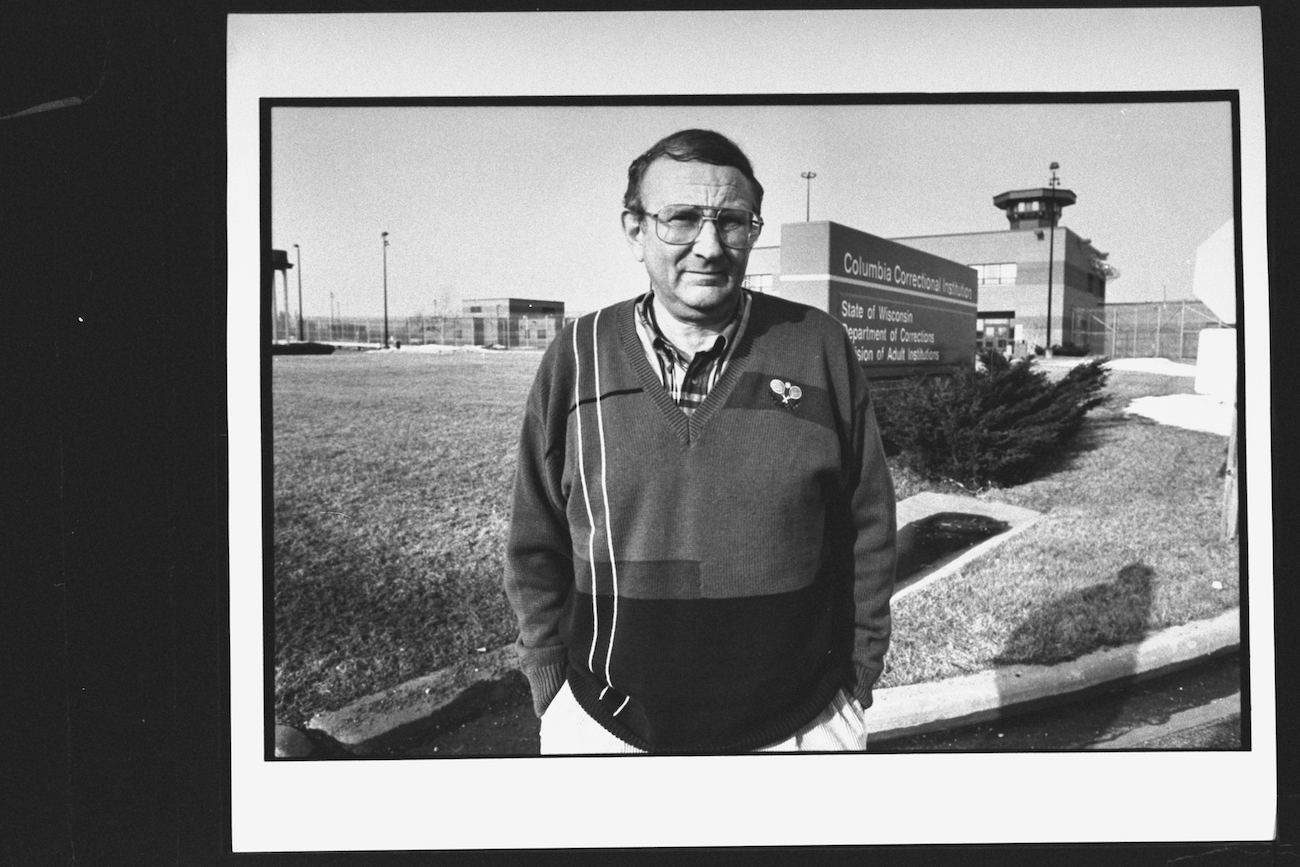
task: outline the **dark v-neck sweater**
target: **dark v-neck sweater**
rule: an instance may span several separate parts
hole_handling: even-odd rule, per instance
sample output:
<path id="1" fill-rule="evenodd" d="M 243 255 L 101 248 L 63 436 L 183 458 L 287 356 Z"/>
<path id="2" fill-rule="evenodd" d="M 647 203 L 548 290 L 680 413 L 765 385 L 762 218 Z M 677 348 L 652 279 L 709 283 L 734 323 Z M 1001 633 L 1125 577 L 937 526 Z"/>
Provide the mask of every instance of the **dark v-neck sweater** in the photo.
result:
<path id="1" fill-rule="evenodd" d="M 631 299 L 567 325 L 542 360 L 524 415 L 504 586 L 521 625 L 517 651 L 540 714 L 567 678 L 579 705 L 608 731 L 634 746 L 653 752 L 744 752 L 784 739 L 812 720 L 842 686 L 867 707 L 888 645 L 895 560 L 894 495 L 864 377 L 842 326 L 820 310 L 755 293 L 748 325 L 719 381 L 690 417 L 677 408 L 648 361 L 635 329 Z"/>

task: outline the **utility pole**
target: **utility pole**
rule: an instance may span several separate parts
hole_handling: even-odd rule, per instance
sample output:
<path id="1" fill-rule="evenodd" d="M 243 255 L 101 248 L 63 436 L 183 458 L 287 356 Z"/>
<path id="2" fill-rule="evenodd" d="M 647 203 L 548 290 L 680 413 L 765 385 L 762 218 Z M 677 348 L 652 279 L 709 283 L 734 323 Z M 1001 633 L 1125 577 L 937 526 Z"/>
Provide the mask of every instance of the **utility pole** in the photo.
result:
<path id="1" fill-rule="evenodd" d="M 305 340 L 304 333 L 303 308 L 302 301 L 301 260 L 300 247 L 296 242 L 293 246 L 296 252 L 297 266 L 298 298 L 299 302 L 298 321 L 298 338 L 301 343 Z"/>
<path id="2" fill-rule="evenodd" d="M 1045 357 L 1053 357 L 1051 336 L 1052 326 L 1053 279 L 1054 263 L 1054 242 L 1058 211 L 1055 196 L 1055 191 L 1059 182 L 1056 174 L 1059 164 L 1054 161 L 1049 165 L 1052 172 L 1050 183 L 1051 191 L 1048 202 L 1050 221 L 1049 259 L 1048 266 L 1047 333 L 1045 352 Z"/>
<path id="3" fill-rule="evenodd" d="M 810 220 L 810 194 L 811 180 L 816 177 L 816 173 L 811 171 L 806 171 L 801 173 L 801 177 L 805 179 L 807 183 L 806 198 L 806 222 Z"/>
<path id="4" fill-rule="evenodd" d="M 388 237 L 389 233 L 384 230 L 381 234 L 383 253 L 383 307 L 384 315 L 383 338 L 383 348 L 387 349 L 389 345 L 388 326 L 387 281 L 386 270 L 386 250 L 389 245 Z"/>
<path id="5" fill-rule="evenodd" d="M 285 343 L 289 344 L 291 336 L 291 325 L 289 299 L 287 283 L 287 270 L 282 272 L 282 280 L 284 300 L 284 327 Z"/>
<path id="6" fill-rule="evenodd" d="M 330 336 L 333 340 L 336 332 L 335 327 L 335 309 L 334 294 L 331 290 L 329 294 L 330 302 Z"/>

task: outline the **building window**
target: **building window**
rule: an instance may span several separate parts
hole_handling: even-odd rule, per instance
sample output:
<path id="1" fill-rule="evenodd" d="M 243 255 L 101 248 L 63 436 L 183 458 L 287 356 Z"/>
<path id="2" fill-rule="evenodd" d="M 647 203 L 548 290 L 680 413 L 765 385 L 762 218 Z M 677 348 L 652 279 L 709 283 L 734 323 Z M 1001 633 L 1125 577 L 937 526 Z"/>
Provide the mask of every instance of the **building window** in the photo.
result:
<path id="1" fill-rule="evenodd" d="M 770 292 L 773 284 L 773 274 L 748 274 L 744 279 L 742 286 L 755 292 L 766 293 Z"/>
<path id="2" fill-rule="evenodd" d="M 979 285 L 1007 285 L 1016 283 L 1017 269 L 1017 263 L 986 263 L 969 265 L 977 271 L 977 280 Z"/>
<path id="3" fill-rule="evenodd" d="M 474 313 L 482 312 L 482 306 L 470 306 L 469 312 Z"/>

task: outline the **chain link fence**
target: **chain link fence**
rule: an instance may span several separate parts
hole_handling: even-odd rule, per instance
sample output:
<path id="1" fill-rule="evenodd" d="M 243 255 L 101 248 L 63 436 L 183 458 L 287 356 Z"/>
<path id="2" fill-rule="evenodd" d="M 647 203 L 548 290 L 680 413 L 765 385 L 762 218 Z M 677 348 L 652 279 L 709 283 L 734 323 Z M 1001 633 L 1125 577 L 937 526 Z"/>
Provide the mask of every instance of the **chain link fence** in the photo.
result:
<path id="1" fill-rule="evenodd" d="M 1200 301 L 1178 301 L 1106 305 L 1100 308 L 1077 309 L 1072 312 L 1072 333 L 1076 344 L 1085 348 L 1092 354 L 1118 358 L 1162 357 L 1177 361 L 1194 361 L 1197 356 L 1199 332 L 1207 328 L 1230 328 Z"/>
<path id="2" fill-rule="evenodd" d="M 477 346 L 507 348 L 546 348 L 564 326 L 566 319 L 560 316 L 516 316 L 497 317 L 441 316 L 390 317 L 387 327 L 389 346 L 399 343 L 409 346 L 426 345 Z M 383 346 L 384 321 L 381 317 L 367 318 L 347 318 L 314 317 L 302 319 L 301 336 L 296 316 L 290 316 L 286 329 L 285 315 L 281 312 L 276 315 L 274 339 L 278 342 L 306 341 L 323 343 Z"/>

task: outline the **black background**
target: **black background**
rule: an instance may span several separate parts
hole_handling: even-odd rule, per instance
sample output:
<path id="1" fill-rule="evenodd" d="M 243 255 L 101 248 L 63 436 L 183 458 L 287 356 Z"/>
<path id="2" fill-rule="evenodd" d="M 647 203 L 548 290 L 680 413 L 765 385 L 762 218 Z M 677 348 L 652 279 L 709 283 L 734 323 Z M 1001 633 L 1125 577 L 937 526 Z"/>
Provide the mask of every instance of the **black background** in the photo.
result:
<path id="1" fill-rule="evenodd" d="M 1300 863 L 1300 755 L 1294 735 L 1297 590 L 1293 521 L 1300 466 L 1286 435 L 1298 367 L 1287 336 L 1298 311 L 1288 256 L 1295 245 L 1294 88 L 1300 77 L 1295 48 L 1300 13 L 1289 3 L 1264 4 L 1273 375 L 1278 689 L 1280 748 L 1279 845 L 1190 845 L 763 851 L 252 855 L 229 855 L 224 401 L 225 14 L 246 11 L 338 11 L 339 4 L 26 0 L 0 10 L 0 117 L 73 96 L 82 103 L 0 121 L 0 323 L 6 338 L 0 469 L 7 496 L 0 570 L 7 651 L 2 658 L 6 722 L 0 863 L 103 865 L 426 862 L 668 863 L 1077 864 L 1222 864 Z M 527 799 L 503 791 L 501 804 L 485 807 L 485 828 L 504 828 Z M 353 4 L 350 11 L 432 8 L 425 4 Z M 1207 799 L 1232 797 L 1207 779 Z"/>

